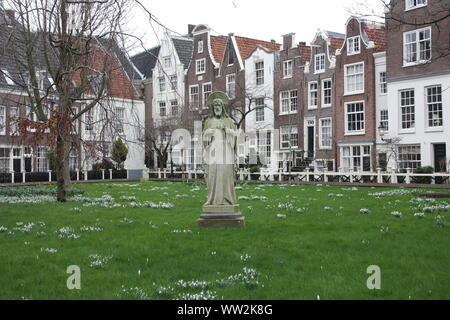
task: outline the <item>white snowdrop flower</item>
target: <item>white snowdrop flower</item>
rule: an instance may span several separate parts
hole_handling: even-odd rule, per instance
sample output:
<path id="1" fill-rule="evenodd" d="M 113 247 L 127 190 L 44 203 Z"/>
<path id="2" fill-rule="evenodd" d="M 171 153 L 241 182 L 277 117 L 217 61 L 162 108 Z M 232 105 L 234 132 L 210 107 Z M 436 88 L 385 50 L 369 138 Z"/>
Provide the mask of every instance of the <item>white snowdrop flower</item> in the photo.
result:
<path id="1" fill-rule="evenodd" d="M 276 217 L 280 219 L 286 219 L 287 216 L 284 214 L 277 214 L 277 216 Z"/>
<path id="2" fill-rule="evenodd" d="M 419 213 L 414 213 L 414 217 L 419 218 L 421 218 L 425 217 L 425 214 L 421 212 Z"/>
<path id="3" fill-rule="evenodd" d="M 5 232 L 9 229 L 7 227 L 1 226 L 0 227 L 0 232 Z"/>
<path id="4" fill-rule="evenodd" d="M 333 209 L 332 208 L 328 206 L 326 206 L 322 209 L 329 211 Z"/>
<path id="5" fill-rule="evenodd" d="M 393 211 L 392 213 L 391 211 L 391 215 L 392 215 L 399 218 L 402 216 L 402 212 L 397 211 Z"/>
<path id="6" fill-rule="evenodd" d="M 370 212 L 369 209 L 365 208 L 361 208 L 360 211 L 361 214 L 368 214 Z"/>
<path id="7" fill-rule="evenodd" d="M 40 250 L 42 252 L 47 252 L 53 254 L 57 252 L 57 249 L 49 248 L 45 248 L 41 247 Z"/>

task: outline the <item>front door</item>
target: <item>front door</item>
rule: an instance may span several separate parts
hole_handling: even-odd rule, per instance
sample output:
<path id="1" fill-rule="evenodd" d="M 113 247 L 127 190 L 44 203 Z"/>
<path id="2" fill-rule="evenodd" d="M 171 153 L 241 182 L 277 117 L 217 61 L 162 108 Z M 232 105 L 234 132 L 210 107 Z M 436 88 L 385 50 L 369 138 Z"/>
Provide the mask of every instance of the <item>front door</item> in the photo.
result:
<path id="1" fill-rule="evenodd" d="M 27 172 L 31 172 L 32 168 L 32 158 L 26 158 L 24 159 L 25 171 Z"/>
<path id="2" fill-rule="evenodd" d="M 14 172 L 21 172 L 21 159 L 13 159 L 13 168 Z"/>
<path id="3" fill-rule="evenodd" d="M 308 127 L 308 151 L 308 158 L 314 158 L 314 127 Z"/>
<path id="4" fill-rule="evenodd" d="M 446 167 L 446 145 L 444 144 L 434 144 L 434 166 L 435 172 L 446 172 L 447 168 Z"/>

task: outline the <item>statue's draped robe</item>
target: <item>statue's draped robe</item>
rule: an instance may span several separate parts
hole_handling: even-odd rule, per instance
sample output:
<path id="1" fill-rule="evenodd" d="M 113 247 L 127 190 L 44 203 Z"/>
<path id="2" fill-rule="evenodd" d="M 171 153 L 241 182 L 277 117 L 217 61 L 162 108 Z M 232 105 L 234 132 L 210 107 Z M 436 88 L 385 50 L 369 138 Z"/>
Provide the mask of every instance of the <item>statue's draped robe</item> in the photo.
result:
<path id="1" fill-rule="evenodd" d="M 234 177 L 235 173 L 234 169 L 236 150 L 237 139 L 236 134 L 236 126 L 233 120 L 229 117 L 221 118 L 211 117 L 206 120 L 205 127 L 203 134 L 204 152 L 204 159 L 206 174 L 206 180 L 208 192 L 207 201 L 204 205 L 233 205 L 237 203 L 236 195 L 234 185 Z"/>

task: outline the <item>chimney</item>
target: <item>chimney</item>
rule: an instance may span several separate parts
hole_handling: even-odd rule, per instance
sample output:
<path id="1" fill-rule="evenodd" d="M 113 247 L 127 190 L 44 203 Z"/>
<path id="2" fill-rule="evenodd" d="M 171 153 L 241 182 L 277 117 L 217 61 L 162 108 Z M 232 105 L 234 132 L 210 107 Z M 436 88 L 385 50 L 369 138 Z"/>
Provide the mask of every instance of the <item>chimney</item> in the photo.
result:
<path id="1" fill-rule="evenodd" d="M 283 35 L 283 50 L 285 50 L 293 48 L 294 43 L 295 43 L 294 39 L 295 37 L 295 33 L 288 33 L 290 34 Z"/>
<path id="2" fill-rule="evenodd" d="M 191 37 L 193 37 L 192 32 L 196 26 L 197 25 L 189 24 L 188 25 L 188 33 L 189 37 L 193 38 Z"/>
<path id="3" fill-rule="evenodd" d="M 299 45 L 306 45 L 306 42 L 305 41 L 301 41 L 300 43 L 299 41 Z"/>
<path id="4" fill-rule="evenodd" d="M 274 44 L 277 42 L 273 39 L 271 39 L 270 42 Z"/>

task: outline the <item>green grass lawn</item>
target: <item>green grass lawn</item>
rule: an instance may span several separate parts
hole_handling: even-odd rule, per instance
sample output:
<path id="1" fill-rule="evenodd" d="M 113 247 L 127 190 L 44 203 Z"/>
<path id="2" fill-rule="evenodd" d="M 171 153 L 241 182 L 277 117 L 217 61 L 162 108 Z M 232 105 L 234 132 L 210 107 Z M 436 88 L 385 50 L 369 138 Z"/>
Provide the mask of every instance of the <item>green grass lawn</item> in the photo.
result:
<path id="1" fill-rule="evenodd" d="M 450 299 L 450 210 L 450 199 L 424 200 L 418 196 L 421 190 L 406 189 L 323 186 L 293 186 L 240 184 L 237 191 L 240 206 L 247 225 L 242 228 L 220 229 L 198 228 L 196 222 L 206 197 L 206 185 L 164 182 L 141 183 L 105 183 L 79 184 L 75 187 L 84 191 L 84 201 L 62 203 L 48 202 L 10 203 L 0 196 L 0 299 L 185 299 L 201 298 L 224 299 L 343 299 Z M 69 290 L 66 285 L 68 265 L 78 265 L 81 270 L 81 290 Z M 381 270 L 381 290 L 369 290 L 366 285 L 369 265 L 378 265 Z M 390 213 L 396 211 L 402 213 L 400 218 Z M 421 219 L 413 214 L 421 212 L 425 214 Z"/>

